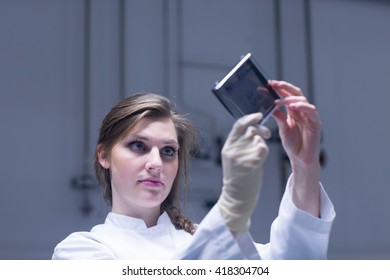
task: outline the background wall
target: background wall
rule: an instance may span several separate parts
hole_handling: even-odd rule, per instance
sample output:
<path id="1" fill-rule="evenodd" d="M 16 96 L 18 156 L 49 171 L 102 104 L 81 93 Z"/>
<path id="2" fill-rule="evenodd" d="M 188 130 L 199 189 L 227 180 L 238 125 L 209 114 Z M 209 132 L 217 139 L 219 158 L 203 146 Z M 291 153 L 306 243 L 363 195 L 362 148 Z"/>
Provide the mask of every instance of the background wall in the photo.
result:
<path id="1" fill-rule="evenodd" d="M 203 135 L 202 158 L 192 162 L 192 190 L 185 205 L 187 213 L 199 221 L 208 210 L 207 203 L 211 203 L 220 195 L 221 169 L 218 163 L 219 141 L 224 141 L 233 121 L 209 90 L 238 60 L 241 54 L 252 52 L 271 78 L 287 80 L 301 87 L 311 101 L 317 105 L 323 124 L 323 150 L 326 160 L 323 169 L 322 181 L 336 206 L 337 215 L 330 242 L 329 259 L 390 259 L 390 253 L 390 203 L 388 149 L 390 126 L 386 123 L 388 96 L 387 82 L 390 72 L 390 5 L 387 1 L 341 0 L 244 0 L 238 1 L 228 0 L 118 0 L 114 1 L 94 0 L 0 0 L 0 121 L 2 130 L 0 172 L 2 180 L 0 202 L 0 259 L 49 259 L 55 245 L 73 231 L 88 230 L 95 224 L 103 222 L 108 211 L 92 178 L 91 163 L 100 122 L 111 106 L 122 98 L 138 91 L 145 90 L 163 94 L 176 102 L 180 111 L 188 113 Z M 276 216 L 288 169 L 278 141 L 269 141 L 270 155 L 265 167 L 264 189 L 253 219 L 252 234 L 257 242 L 268 242 L 270 224 Z M 275 131 L 275 124 L 272 120 L 267 125 Z"/>

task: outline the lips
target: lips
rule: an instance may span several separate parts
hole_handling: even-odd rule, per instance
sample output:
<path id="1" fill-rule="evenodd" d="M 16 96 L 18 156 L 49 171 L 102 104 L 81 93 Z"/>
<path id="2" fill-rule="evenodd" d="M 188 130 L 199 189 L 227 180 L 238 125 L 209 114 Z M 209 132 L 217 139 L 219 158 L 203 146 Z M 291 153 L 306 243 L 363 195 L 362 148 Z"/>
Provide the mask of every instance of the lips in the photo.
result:
<path id="1" fill-rule="evenodd" d="M 151 187 L 156 187 L 154 188 L 162 187 L 164 185 L 163 182 L 158 179 L 154 178 L 145 178 L 147 179 L 143 179 L 139 180 L 140 183 L 146 186 Z"/>

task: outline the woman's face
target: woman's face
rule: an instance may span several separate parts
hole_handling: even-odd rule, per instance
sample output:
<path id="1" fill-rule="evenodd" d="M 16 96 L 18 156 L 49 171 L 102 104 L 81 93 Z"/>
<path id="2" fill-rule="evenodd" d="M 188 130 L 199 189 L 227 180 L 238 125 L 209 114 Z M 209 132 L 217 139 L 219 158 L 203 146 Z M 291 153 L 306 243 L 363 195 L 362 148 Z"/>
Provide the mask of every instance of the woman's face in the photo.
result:
<path id="1" fill-rule="evenodd" d="M 112 211 L 119 214 L 127 215 L 136 217 L 152 211 L 152 213 L 159 213 L 161 204 L 169 194 L 178 171 L 178 153 L 179 145 L 177 139 L 177 134 L 171 119 L 144 119 L 127 135 L 121 141 L 114 145 L 107 159 L 103 158 L 101 152 L 99 156 L 99 161 L 104 168 L 109 168 L 111 175 L 112 197 Z"/>

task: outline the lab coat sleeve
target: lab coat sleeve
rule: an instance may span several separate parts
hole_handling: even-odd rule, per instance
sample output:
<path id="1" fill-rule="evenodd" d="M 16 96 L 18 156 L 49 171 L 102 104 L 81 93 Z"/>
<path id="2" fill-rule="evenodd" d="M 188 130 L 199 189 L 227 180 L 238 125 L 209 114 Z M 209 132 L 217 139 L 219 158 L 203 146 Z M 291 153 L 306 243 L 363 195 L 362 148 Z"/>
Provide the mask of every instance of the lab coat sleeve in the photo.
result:
<path id="1" fill-rule="evenodd" d="M 220 259 L 260 259 L 259 255 L 252 239 L 249 233 L 243 233 L 236 237 L 233 236 L 231 232 L 227 227 L 221 215 L 217 205 L 215 205 L 198 226 L 194 235 L 191 241 L 186 248 L 177 254 L 178 255 L 174 258 L 187 260 L 192 259 L 211 259 L 215 260 Z"/>
<path id="2" fill-rule="evenodd" d="M 109 260 L 116 259 L 115 255 L 110 248 L 105 245 L 98 240 L 95 239 L 94 235 L 89 232 L 77 232 L 73 233 L 55 247 L 54 252 L 52 256 L 52 260 L 72 260 L 76 259 L 95 260 Z"/>
<path id="3" fill-rule="evenodd" d="M 179 259 L 326 259 L 330 233 L 335 214 L 334 208 L 330 200 L 322 186 L 321 187 L 321 218 L 314 217 L 308 213 L 297 208 L 292 201 L 290 180 L 289 180 L 279 208 L 279 214 L 271 226 L 271 234 L 270 242 L 266 244 L 260 244 L 254 242 L 250 233 L 240 233 L 234 236 L 226 226 L 217 206 L 214 206 L 198 227 L 189 245 L 176 257 Z"/>
<path id="4" fill-rule="evenodd" d="M 326 259 L 330 233 L 335 215 L 334 207 L 328 196 L 321 185 L 321 199 L 320 218 L 314 216 L 296 207 L 292 200 L 291 187 L 291 177 L 290 177 L 280 205 L 278 217 L 276 218 L 271 227 L 270 239 L 270 243 L 263 245 L 257 244 L 262 259 Z"/>

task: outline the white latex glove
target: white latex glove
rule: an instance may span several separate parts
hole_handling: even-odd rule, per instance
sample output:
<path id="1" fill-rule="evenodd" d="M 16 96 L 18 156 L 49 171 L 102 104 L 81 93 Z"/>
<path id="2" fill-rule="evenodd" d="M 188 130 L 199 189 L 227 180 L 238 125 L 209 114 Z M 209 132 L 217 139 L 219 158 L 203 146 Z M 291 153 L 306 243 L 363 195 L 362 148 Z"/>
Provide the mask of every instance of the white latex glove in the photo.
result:
<path id="1" fill-rule="evenodd" d="M 249 230 L 250 224 L 250 218 L 259 198 L 262 184 L 263 170 L 263 164 L 268 154 L 268 147 L 263 138 L 269 138 L 271 134 L 267 127 L 257 125 L 263 116 L 260 112 L 242 117 L 235 122 L 230 132 L 222 150 L 223 180 L 223 186 L 221 195 L 217 203 L 221 213 L 227 225 L 232 232 L 244 232 Z"/>

